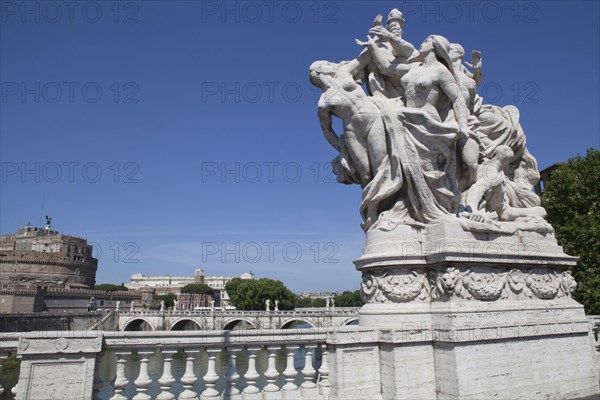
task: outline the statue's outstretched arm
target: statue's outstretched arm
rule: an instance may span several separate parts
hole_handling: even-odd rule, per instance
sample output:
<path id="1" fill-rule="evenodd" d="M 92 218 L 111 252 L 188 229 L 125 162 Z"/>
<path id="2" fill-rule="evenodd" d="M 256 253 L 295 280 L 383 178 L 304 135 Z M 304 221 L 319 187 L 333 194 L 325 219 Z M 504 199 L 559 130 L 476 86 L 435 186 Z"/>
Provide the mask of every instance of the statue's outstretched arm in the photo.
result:
<path id="1" fill-rule="evenodd" d="M 326 139 L 331 146 L 340 152 L 340 147 L 338 142 L 339 138 L 333 129 L 332 124 L 332 114 L 330 110 L 325 106 L 319 103 L 318 110 L 318 116 L 322 130 Z"/>
<path id="2" fill-rule="evenodd" d="M 463 97 L 460 83 L 455 80 L 453 75 L 447 70 L 445 68 L 441 74 L 441 86 L 444 92 L 450 100 L 452 102 L 454 114 L 459 126 L 459 131 L 468 138 L 470 135 L 470 131 L 467 122 L 469 114 L 466 102 Z"/>
<path id="3" fill-rule="evenodd" d="M 483 79 L 482 68 L 482 60 L 480 51 L 474 50 L 471 55 L 472 61 L 471 63 L 465 62 L 466 65 L 473 69 L 473 73 L 471 73 L 465 69 L 468 73 L 467 75 L 475 81 L 477 86 L 481 86 L 480 85 Z"/>
<path id="4" fill-rule="evenodd" d="M 364 49 L 357 58 L 350 61 L 343 67 L 354 77 L 358 76 L 367 66 L 371 60 L 371 56 L 370 52 L 366 49 Z"/>
<path id="5" fill-rule="evenodd" d="M 365 43 L 357 39 L 356 38 L 356 43 L 367 48 L 381 73 L 385 75 L 395 77 L 402 76 L 408 72 L 410 68 L 410 65 L 403 63 L 390 63 L 386 58 L 382 50 L 377 46 L 374 38 L 368 37 L 368 39 Z"/>
<path id="6" fill-rule="evenodd" d="M 369 30 L 369 34 L 378 36 L 381 41 L 389 42 L 393 50 L 396 57 L 400 57 L 407 58 L 411 56 L 416 50 L 412 44 L 398 36 L 394 34 L 382 26 L 375 26 Z"/>
<path id="7" fill-rule="evenodd" d="M 412 56 L 416 51 L 415 47 L 409 42 L 397 36 L 394 36 L 390 43 L 393 49 L 396 56 L 399 57 L 408 58 Z"/>
<path id="8" fill-rule="evenodd" d="M 490 189 L 490 185 L 484 179 L 480 178 L 469 188 L 468 194 L 465 200 L 466 206 L 470 208 L 471 212 L 477 212 L 479 204 L 486 192 Z"/>

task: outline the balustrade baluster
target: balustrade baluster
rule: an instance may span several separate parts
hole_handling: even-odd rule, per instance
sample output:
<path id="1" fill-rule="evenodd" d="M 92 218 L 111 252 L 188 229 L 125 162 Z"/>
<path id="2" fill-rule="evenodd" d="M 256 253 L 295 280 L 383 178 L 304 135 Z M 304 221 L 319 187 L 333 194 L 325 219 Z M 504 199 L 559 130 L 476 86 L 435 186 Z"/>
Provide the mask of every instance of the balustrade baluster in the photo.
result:
<path id="1" fill-rule="evenodd" d="M 299 345 L 286 345 L 287 358 L 286 369 L 282 372 L 286 380 L 286 384 L 282 388 L 283 391 L 287 392 L 298 391 L 298 386 L 294 382 L 295 378 L 298 374 L 298 372 L 295 368 L 294 364 L 294 360 L 295 350 L 299 349 Z"/>
<path id="2" fill-rule="evenodd" d="M 176 353 L 176 350 L 168 349 L 169 350 L 161 349 L 163 356 L 163 372 L 161 376 L 158 381 L 160 385 L 161 393 L 155 398 L 158 400 L 175 400 L 175 395 L 171 391 L 172 385 L 175 381 L 171 371 L 172 356 Z"/>
<path id="3" fill-rule="evenodd" d="M 216 359 L 217 355 L 221 350 L 221 348 L 207 348 L 206 350 L 208 354 L 208 366 L 206 375 L 204 375 L 203 379 L 207 388 L 202 392 L 201 396 L 201 400 L 210 399 L 215 399 L 220 397 L 219 392 L 215 388 L 217 380 L 218 382 L 219 377 L 216 371 Z"/>
<path id="4" fill-rule="evenodd" d="M 269 353 L 268 363 L 268 367 L 265 373 L 267 384 L 263 389 L 264 392 L 279 392 L 280 388 L 276 385 L 276 381 L 279 374 L 276 368 L 276 351 L 282 347 L 278 345 L 273 345 L 271 346 L 267 346 Z"/>
<path id="5" fill-rule="evenodd" d="M 137 394 L 133 398 L 133 400 L 152 400 L 151 396 L 147 394 L 148 388 L 152 381 L 148 374 L 148 370 L 149 356 L 155 352 L 148 350 L 139 350 L 138 353 L 140 357 L 140 367 L 139 374 L 137 378 L 134 382 L 136 388 Z"/>
<path id="6" fill-rule="evenodd" d="M 244 399 L 259 398 L 260 400 L 261 396 L 260 395 L 252 396 L 260 393 L 260 389 L 256 386 L 257 380 L 260 376 L 256 369 L 256 362 L 257 352 L 262 348 L 259 346 L 247 346 L 248 356 L 248 369 L 244 377 L 247 381 L 247 385 L 243 392 L 245 394 Z"/>
<path id="7" fill-rule="evenodd" d="M 326 344 L 321 344 L 320 346 L 322 354 L 322 362 L 320 367 L 318 371 L 320 375 L 320 381 L 318 385 L 320 394 L 326 399 L 330 393 L 331 385 L 328 379 L 329 374 L 328 361 L 328 352 Z"/>
<path id="8" fill-rule="evenodd" d="M 22 397 L 18 395 L 19 389 L 19 384 L 21 376 L 19 376 L 19 380 L 18 380 L 16 385 L 11 389 L 11 392 L 14 397 L 14 400 L 23 400 L 23 398 Z M 22 359 L 22 356 L 18 355 L 17 354 L 17 359 Z"/>
<path id="9" fill-rule="evenodd" d="M 198 380 L 194 373 L 194 358 L 193 354 L 199 352 L 199 350 L 193 349 L 185 349 L 184 351 L 186 355 L 186 368 L 184 376 L 181 379 L 182 385 L 183 383 L 184 390 L 179 396 L 178 400 L 198 400 L 198 395 L 193 390 L 194 383 Z"/>
<path id="10" fill-rule="evenodd" d="M 17 384 L 11 389 L 11 393 L 13 394 L 15 400 L 19 400 L 21 399 L 17 396 L 18 388 L 19 383 L 17 381 Z"/>
<path id="11" fill-rule="evenodd" d="M 2 365 L 3 361 L 7 358 L 6 355 L 2 354 L 0 354 L 0 374 L 1 376 L 2 369 Z M 0 395 L 4 393 L 5 389 L 3 388 L 1 384 L 0 385 Z"/>
<path id="12" fill-rule="evenodd" d="M 125 373 L 125 365 L 127 361 L 125 357 L 131 353 L 129 352 L 114 352 L 117 357 L 116 377 L 113 385 L 114 389 L 114 395 L 108 400 L 127 400 L 127 398 L 122 394 L 129 382 L 126 378 Z"/>
<path id="13" fill-rule="evenodd" d="M 312 359 L 313 351 L 317 346 L 313 344 L 307 344 L 303 346 L 305 350 L 305 366 L 301 372 L 304 378 L 304 381 L 301 385 L 301 392 L 304 397 L 311 397 L 316 395 L 317 390 L 317 385 L 313 381 L 316 372 L 312 364 Z"/>
<path id="14" fill-rule="evenodd" d="M 228 369 L 226 374 L 227 386 L 223 394 L 225 399 L 232 400 L 242 399 L 239 389 L 235 386 L 240 376 L 237 372 L 237 354 L 241 351 L 241 347 L 231 347 L 227 349 L 229 353 L 229 364 Z"/>

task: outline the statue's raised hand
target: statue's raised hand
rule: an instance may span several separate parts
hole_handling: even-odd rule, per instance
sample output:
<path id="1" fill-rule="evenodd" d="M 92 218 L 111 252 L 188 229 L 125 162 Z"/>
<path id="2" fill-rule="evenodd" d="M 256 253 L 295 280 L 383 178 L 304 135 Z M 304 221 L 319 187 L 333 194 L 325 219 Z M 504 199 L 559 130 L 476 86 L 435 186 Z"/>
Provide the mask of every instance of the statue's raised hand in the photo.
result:
<path id="1" fill-rule="evenodd" d="M 388 41 L 394 38 L 394 34 L 388 31 L 385 27 L 381 26 L 375 26 L 369 30 L 369 34 L 375 35 L 381 39 L 383 41 Z"/>
<path id="2" fill-rule="evenodd" d="M 481 68 L 482 64 L 482 61 L 481 52 L 477 50 L 473 50 L 471 54 L 471 63 L 466 62 L 465 64 L 474 69 L 479 68 Z"/>
<path id="3" fill-rule="evenodd" d="M 376 26 L 382 26 L 383 15 L 380 14 L 375 17 L 373 24 L 374 28 Z"/>
<path id="4" fill-rule="evenodd" d="M 370 47 L 375 45 L 376 44 L 376 40 L 375 38 L 368 35 L 367 36 L 368 40 L 365 42 L 362 41 L 358 39 L 355 39 L 355 42 L 359 45 L 365 47 Z"/>

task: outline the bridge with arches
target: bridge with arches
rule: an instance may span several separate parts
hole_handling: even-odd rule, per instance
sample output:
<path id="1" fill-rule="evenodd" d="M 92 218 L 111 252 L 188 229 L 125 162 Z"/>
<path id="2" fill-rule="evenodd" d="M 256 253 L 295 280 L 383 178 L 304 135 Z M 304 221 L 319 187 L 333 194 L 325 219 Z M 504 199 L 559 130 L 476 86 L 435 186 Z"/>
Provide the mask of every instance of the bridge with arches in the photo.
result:
<path id="1" fill-rule="evenodd" d="M 118 312 L 118 328 L 122 331 L 174 331 L 197 330 L 225 330 L 248 329 L 286 329 L 305 324 L 312 328 L 326 328 L 358 324 L 358 308 L 313 308 L 287 311 L 228 311 L 220 310 L 198 311 L 144 311 Z"/>

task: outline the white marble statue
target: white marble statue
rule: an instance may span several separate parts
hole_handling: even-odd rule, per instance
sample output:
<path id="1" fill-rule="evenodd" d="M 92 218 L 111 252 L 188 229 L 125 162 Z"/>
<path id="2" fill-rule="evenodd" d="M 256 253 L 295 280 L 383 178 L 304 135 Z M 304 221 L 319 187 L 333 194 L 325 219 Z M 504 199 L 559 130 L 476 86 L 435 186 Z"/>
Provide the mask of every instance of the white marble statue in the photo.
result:
<path id="1" fill-rule="evenodd" d="M 178 300 L 174 300 L 173 310 L 178 310 L 178 306 L 179 302 Z"/>
<path id="2" fill-rule="evenodd" d="M 327 297 L 326 300 L 326 309 L 329 309 L 330 307 L 330 297 Z"/>
<path id="3" fill-rule="evenodd" d="M 275 307 L 274 311 L 279 311 L 279 301 L 277 300 L 275 300 Z"/>
<path id="4" fill-rule="evenodd" d="M 318 115 L 325 138 L 339 153 L 332 163 L 339 182 L 360 184 L 362 188 L 361 213 L 365 232 L 376 228 L 389 230 L 398 225 L 422 226 L 444 220 L 468 218 L 483 231 L 487 227 L 482 218 L 469 216 L 476 211 L 487 220 L 521 222 L 523 218 L 537 218 L 541 223 L 545 214 L 539 210 L 540 200 L 531 190 L 539 179 L 536 162 L 525 147 L 525 137 L 519 123 L 518 110 L 512 106 L 501 107 L 485 104 L 475 91 L 483 79 L 481 52 L 473 51 L 471 64 L 463 63 L 464 47 L 438 35 L 429 35 L 417 50 L 401 37 L 405 18 L 396 8 L 390 12 L 385 28 L 379 15 L 365 41 L 355 41 L 365 49 L 355 60 L 340 62 L 316 61 L 309 68 L 309 80 L 324 91 L 318 102 Z M 493 186 L 505 195 L 492 205 L 485 202 L 482 195 L 477 206 L 466 203 L 466 197 L 473 185 L 482 186 L 480 170 L 496 155 L 498 146 L 509 146 L 513 156 L 502 161 L 504 184 Z M 343 134 L 336 133 L 333 128 L 333 116 L 342 119 Z M 510 212 L 534 207 L 533 211 Z M 527 223 L 519 226 L 527 231 Z M 471 198 L 477 197 L 473 188 Z"/>
<path id="5" fill-rule="evenodd" d="M 270 299 L 267 299 L 265 302 L 265 310 L 268 311 L 270 310 Z"/>
<path id="6" fill-rule="evenodd" d="M 360 212 L 366 237 L 362 255 L 353 262 L 362 275 L 361 296 L 365 303 L 358 316 L 360 328 L 388 329 L 395 334 L 384 339 L 388 354 L 411 354 L 411 357 L 388 357 L 381 366 L 381 382 L 370 394 L 366 385 L 356 385 L 356 390 L 341 398 L 397 398 L 400 392 L 407 398 L 513 398 L 516 393 L 541 397 L 576 398 L 599 393 L 597 361 L 589 350 L 595 344 L 582 307 L 571 297 L 577 285 L 570 271 L 577 259 L 564 253 L 556 239 L 538 195 L 531 191 L 540 179 L 536 159 L 528 152 L 518 109 L 512 105 L 500 106 L 487 104 L 476 92 L 483 80 L 482 52 L 472 51 L 470 63 L 464 62 L 465 47 L 436 34 L 425 37 L 418 49 L 402 38 L 404 19 L 399 10 L 391 11 L 384 26 L 382 16 L 378 16 L 364 41 L 355 40 L 362 50 L 354 60 L 337 62 L 317 61 L 309 66 L 309 80 L 323 91 L 318 103 L 318 117 L 325 139 L 338 153 L 331 164 L 340 183 L 361 185 Z M 519 326 L 568 326 L 577 320 L 583 321 L 579 333 L 574 328 L 521 330 L 518 334 L 502 334 L 502 348 L 496 347 L 500 335 L 472 334 L 470 327 L 494 326 L 494 332 L 507 332 Z M 350 383 L 360 375 L 361 368 L 383 348 L 378 343 L 368 352 L 347 377 Z M 415 326 L 428 331 L 429 343 L 413 340 Z M 564 378 L 565 361 L 577 359 L 568 370 L 580 375 L 579 379 Z M 335 298 L 326 297 L 326 308 L 335 310 Z M 353 358 L 362 343 L 347 347 Z M 334 130 L 334 117 L 341 121 L 340 133 Z M 522 376 L 543 377 L 533 383 Z M 538 360 L 523 367 L 521 359 Z M 564 350 L 544 352 L 539 349 L 560 348 Z M 344 389 L 344 382 L 336 382 L 336 388 Z"/>
<path id="7" fill-rule="evenodd" d="M 121 301 L 116 301 L 116 305 L 115 310 L 117 312 L 119 312 L 120 302 Z"/>
<path id="8" fill-rule="evenodd" d="M 132 300 L 130 306 L 130 310 L 128 311 L 133 312 L 134 310 L 134 302 L 136 301 Z"/>
<path id="9" fill-rule="evenodd" d="M 164 312 L 165 308 L 165 302 L 166 301 L 162 300 L 160 302 L 160 312 Z"/>

